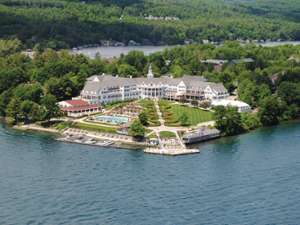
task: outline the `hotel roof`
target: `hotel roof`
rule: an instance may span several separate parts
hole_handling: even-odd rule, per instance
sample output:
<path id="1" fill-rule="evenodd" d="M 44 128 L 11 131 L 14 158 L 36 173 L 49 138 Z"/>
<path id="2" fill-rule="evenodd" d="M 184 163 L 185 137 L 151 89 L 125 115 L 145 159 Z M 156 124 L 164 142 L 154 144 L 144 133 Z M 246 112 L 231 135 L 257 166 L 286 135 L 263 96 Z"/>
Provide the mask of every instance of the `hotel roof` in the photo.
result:
<path id="1" fill-rule="evenodd" d="M 172 85 L 176 86 L 182 82 L 188 87 L 201 88 L 203 89 L 209 85 L 215 90 L 219 92 L 226 92 L 226 90 L 223 85 L 224 84 L 219 83 L 219 84 L 208 82 L 204 77 L 200 76 L 195 76 L 185 75 L 179 78 L 173 78 L 170 76 L 153 77 L 149 78 L 149 77 L 128 78 L 102 74 L 103 75 L 95 75 L 88 78 L 84 88 L 84 91 L 92 92 L 96 92 L 100 90 L 100 89 L 114 87 L 132 85 L 141 85 L 143 84 L 148 85 L 152 84 L 159 85 L 159 84 L 164 85 Z"/>

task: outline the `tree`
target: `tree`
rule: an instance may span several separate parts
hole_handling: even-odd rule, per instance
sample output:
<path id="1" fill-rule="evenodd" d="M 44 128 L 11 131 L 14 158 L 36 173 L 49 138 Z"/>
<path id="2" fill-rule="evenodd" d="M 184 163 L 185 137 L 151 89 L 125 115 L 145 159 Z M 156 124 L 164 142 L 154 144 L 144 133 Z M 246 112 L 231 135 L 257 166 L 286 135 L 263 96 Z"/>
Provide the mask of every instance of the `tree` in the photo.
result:
<path id="1" fill-rule="evenodd" d="M 179 116 L 179 121 L 182 127 L 183 126 L 189 126 L 190 124 L 189 119 L 186 113 L 182 113 L 180 117 Z"/>
<path id="2" fill-rule="evenodd" d="M 72 80 L 71 80 L 66 77 L 61 77 L 63 78 L 50 78 L 45 84 L 46 93 L 54 95 L 57 99 L 59 101 L 71 98 L 73 96 L 77 93 L 77 91 Z"/>
<path id="3" fill-rule="evenodd" d="M 11 95 L 10 91 L 4 91 L 0 96 L 0 116 L 5 116 L 6 112 L 6 108 L 10 100 Z"/>
<path id="4" fill-rule="evenodd" d="M 122 57 L 121 59 L 124 63 L 129 65 L 136 69 L 139 72 L 143 72 L 144 69 L 147 64 L 147 59 L 142 51 L 130 51 L 127 55 Z"/>
<path id="5" fill-rule="evenodd" d="M 26 100 L 32 101 L 38 103 L 39 103 L 40 99 L 43 94 L 43 90 L 41 85 L 39 83 L 29 84 L 25 83 L 27 84 L 21 84 L 17 86 L 14 90 L 14 96 L 18 98 L 23 101 Z"/>
<path id="6" fill-rule="evenodd" d="M 57 106 L 57 101 L 55 97 L 56 96 L 50 95 L 52 94 L 47 94 L 41 99 L 41 103 L 44 108 L 44 112 L 43 119 L 48 121 L 52 118 L 60 115 L 60 111 L 58 105 Z"/>
<path id="7" fill-rule="evenodd" d="M 228 107 L 226 108 L 222 106 L 217 106 L 219 107 L 215 107 L 215 111 L 214 115 L 216 123 L 216 128 L 226 135 L 233 135 L 242 133 L 244 130 L 242 123 L 241 116 L 239 112 L 238 114 L 237 108 L 232 107 Z"/>
<path id="8" fill-rule="evenodd" d="M 285 81 L 281 83 L 280 84 L 278 88 L 278 96 L 289 104 L 298 104 L 300 107 L 300 82 L 296 83 Z"/>
<path id="9" fill-rule="evenodd" d="M 199 103 L 199 107 L 206 109 L 210 107 L 211 106 L 211 102 L 208 100 L 204 100 Z"/>
<path id="10" fill-rule="evenodd" d="M 39 121 L 41 120 L 43 116 L 43 112 L 41 106 L 34 102 L 29 100 L 26 100 L 22 102 L 20 106 L 20 116 L 25 123 L 36 122 L 34 121 Z"/>
<path id="11" fill-rule="evenodd" d="M 147 126 L 148 124 L 148 117 L 146 113 L 145 112 L 141 112 L 139 115 L 139 119 L 142 125 Z"/>
<path id="12" fill-rule="evenodd" d="M 17 39 L 12 39 L 14 40 L 0 40 L 0 56 L 7 56 L 7 55 L 15 53 L 20 50 L 22 46 L 21 42 Z"/>
<path id="13" fill-rule="evenodd" d="M 239 99 L 240 99 L 245 102 L 252 106 L 256 105 L 255 104 L 254 99 L 257 92 L 257 88 L 254 82 L 251 81 L 247 79 L 244 79 L 238 86 L 238 91 Z"/>
<path id="14" fill-rule="evenodd" d="M 18 122 L 20 118 L 20 106 L 21 102 L 20 99 L 16 98 L 12 98 L 7 106 L 6 111 L 6 116 L 12 118 L 13 122 L 14 123 L 18 123 Z"/>
<path id="15" fill-rule="evenodd" d="M 144 138 L 145 133 L 145 129 L 142 124 L 139 120 L 135 120 L 131 125 L 129 128 L 129 134 L 135 138 L 140 139 Z"/>
<path id="16" fill-rule="evenodd" d="M 137 71 L 136 71 L 135 67 L 132 66 L 127 64 L 122 64 L 118 66 L 118 74 L 123 76 L 127 76 L 127 77 L 131 76 L 135 77 L 137 75 Z"/>
<path id="17" fill-rule="evenodd" d="M 279 120 L 283 112 L 282 104 L 278 98 L 279 97 L 273 96 L 271 96 L 264 99 L 263 99 L 259 108 L 259 113 L 258 113 L 260 121 L 263 125 L 269 126 L 271 125 L 275 125 L 279 123 Z"/>
<path id="18" fill-rule="evenodd" d="M 180 65 L 173 65 L 171 68 L 171 72 L 174 76 L 175 77 L 181 77 L 183 75 L 184 71 Z"/>
<path id="19" fill-rule="evenodd" d="M 193 106 L 198 106 L 198 101 L 196 100 L 192 100 L 191 103 Z"/>
<path id="20" fill-rule="evenodd" d="M 241 116 L 242 124 L 244 129 L 247 130 L 252 130 L 257 128 L 261 126 L 260 120 L 259 119 L 256 114 L 246 113 L 242 113 Z"/>

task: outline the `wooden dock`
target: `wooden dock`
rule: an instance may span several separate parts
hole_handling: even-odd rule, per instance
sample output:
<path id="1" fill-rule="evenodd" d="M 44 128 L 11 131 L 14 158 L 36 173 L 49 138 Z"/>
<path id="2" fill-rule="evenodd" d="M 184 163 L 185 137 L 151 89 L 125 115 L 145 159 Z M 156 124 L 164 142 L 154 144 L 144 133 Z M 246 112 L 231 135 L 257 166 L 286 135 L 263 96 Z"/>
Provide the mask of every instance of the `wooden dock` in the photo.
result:
<path id="1" fill-rule="evenodd" d="M 174 149 L 176 148 L 167 149 L 155 148 L 146 148 L 145 150 L 144 148 L 144 153 L 153 154 L 166 155 L 171 156 L 175 156 L 191 154 L 195 154 L 201 152 L 197 149 L 193 149 L 181 148 Z"/>

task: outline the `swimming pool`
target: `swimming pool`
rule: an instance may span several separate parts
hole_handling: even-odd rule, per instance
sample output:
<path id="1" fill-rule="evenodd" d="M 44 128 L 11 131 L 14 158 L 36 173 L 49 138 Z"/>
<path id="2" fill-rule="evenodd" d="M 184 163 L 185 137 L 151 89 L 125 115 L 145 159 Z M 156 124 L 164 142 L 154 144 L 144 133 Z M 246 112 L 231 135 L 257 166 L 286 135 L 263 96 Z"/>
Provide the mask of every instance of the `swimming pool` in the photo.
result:
<path id="1" fill-rule="evenodd" d="M 128 122 L 129 120 L 129 118 L 125 116 L 114 116 L 102 115 L 100 116 L 95 116 L 95 120 L 101 122 L 115 124 L 124 124 Z"/>

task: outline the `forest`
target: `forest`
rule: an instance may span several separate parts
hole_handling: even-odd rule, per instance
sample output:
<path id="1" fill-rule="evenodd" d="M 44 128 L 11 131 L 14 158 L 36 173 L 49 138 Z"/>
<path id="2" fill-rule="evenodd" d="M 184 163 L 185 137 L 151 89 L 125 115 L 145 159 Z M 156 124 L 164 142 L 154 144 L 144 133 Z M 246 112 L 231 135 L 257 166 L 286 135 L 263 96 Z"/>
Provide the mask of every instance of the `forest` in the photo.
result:
<path id="1" fill-rule="evenodd" d="M 206 77 L 209 81 L 222 82 L 231 94 L 237 95 L 239 99 L 248 103 L 254 110 L 255 114 L 248 114 L 238 115 L 232 111 L 217 110 L 217 114 L 223 118 L 228 118 L 227 122 L 231 123 L 234 119 L 243 123 L 243 129 L 249 130 L 264 125 L 273 125 L 285 120 L 289 120 L 299 117 L 300 109 L 300 46 L 294 46 L 290 45 L 274 47 L 263 47 L 251 44 L 247 45 L 242 45 L 234 41 L 226 41 L 223 46 L 205 45 L 188 45 L 169 49 L 146 56 L 142 52 L 134 51 L 113 60 L 102 59 L 98 57 L 94 59 L 90 59 L 82 55 L 73 55 L 64 50 L 58 51 L 48 49 L 38 52 L 31 58 L 22 53 L 23 43 L 15 38 L 14 40 L 0 40 L 0 116 L 11 118 L 12 123 L 48 120 L 59 115 L 59 111 L 56 105 L 57 101 L 69 99 L 79 94 L 84 85 L 86 78 L 92 75 L 106 73 L 127 77 L 132 76 L 144 76 L 147 72 L 150 62 L 156 76 L 171 74 L 177 78 L 186 74 Z M 202 63 L 206 59 L 216 59 L 229 60 L 222 67 L 217 69 L 213 65 Z M 220 127 L 225 129 L 229 127 L 223 119 Z M 240 59 L 252 58 L 251 62 Z M 231 134 L 232 130 L 227 133 Z"/>
<path id="2" fill-rule="evenodd" d="M 218 0 L 214 1 L 208 0 L 133 0 L 87 0 L 83 1 L 77 0 L 0 0 L 0 38 L 5 39 L 17 38 L 22 41 L 27 48 L 47 48 L 58 49 L 69 48 L 81 45 L 98 43 L 102 40 L 112 40 L 127 43 L 131 40 L 144 44 L 162 45 L 167 44 L 182 44 L 186 40 L 201 44 L 202 40 L 220 41 L 241 39 L 246 40 L 300 40 L 300 5 L 298 0 L 257 0 L 253 1 L 239 0 Z M 144 18 L 150 15 L 157 17 L 175 17 L 179 20 L 148 20 Z"/>

